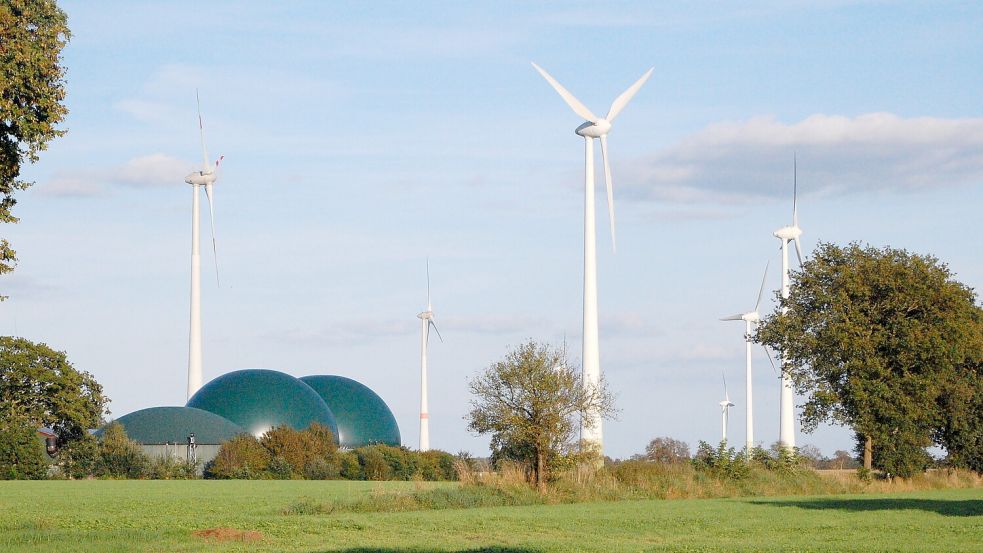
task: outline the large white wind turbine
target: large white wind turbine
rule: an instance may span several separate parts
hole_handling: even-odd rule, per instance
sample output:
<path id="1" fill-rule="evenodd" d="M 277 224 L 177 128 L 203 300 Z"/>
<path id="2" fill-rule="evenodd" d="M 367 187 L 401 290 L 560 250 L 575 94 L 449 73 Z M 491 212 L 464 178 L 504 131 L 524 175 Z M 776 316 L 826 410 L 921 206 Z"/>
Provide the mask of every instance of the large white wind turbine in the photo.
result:
<path id="1" fill-rule="evenodd" d="M 198 113 L 200 137 L 203 159 L 202 170 L 193 172 L 186 176 L 185 182 L 191 185 L 193 191 L 192 216 L 191 300 L 190 319 L 189 353 L 187 395 L 189 400 L 202 386 L 201 308 L 200 259 L 200 201 L 200 188 L 204 188 L 208 200 L 211 226 L 213 251 L 215 258 L 217 283 L 218 278 L 217 251 L 215 237 L 213 199 L 213 186 L 217 179 L 217 171 L 223 156 L 216 160 L 213 167 L 210 163 L 205 144 L 200 105 L 196 90 L 196 101 L 198 101 Z"/>
<path id="2" fill-rule="evenodd" d="M 727 434 L 729 415 L 729 408 L 736 405 L 729 400 L 729 394 L 727 390 L 726 380 L 724 376 L 723 381 L 725 395 L 725 399 L 719 402 L 721 408 L 722 422 L 722 441 L 727 442 Z"/>
<path id="3" fill-rule="evenodd" d="M 427 268 L 427 309 L 417 315 L 421 322 L 421 400 L 420 423 L 420 438 L 419 451 L 429 451 L 429 424 L 428 401 L 428 379 L 427 360 L 429 333 L 431 326 L 442 343 L 442 338 L 435 323 L 430 297 L 429 262 Z"/>
<path id="4" fill-rule="evenodd" d="M 803 259 L 800 238 L 802 231 L 798 225 L 797 206 L 797 163 L 793 156 L 793 202 L 792 225 L 780 228 L 774 232 L 774 236 L 781 241 L 782 263 L 782 283 L 781 294 L 783 298 L 789 298 L 789 263 L 788 246 L 789 242 L 794 242 L 795 250 L 800 266 Z M 791 380 L 783 371 L 781 383 L 780 410 L 780 429 L 779 442 L 783 447 L 790 449 L 795 447 L 794 412 L 794 394 Z"/>
<path id="5" fill-rule="evenodd" d="M 759 312 L 767 277 L 769 263 L 766 267 L 754 310 L 749 312 L 732 315 L 721 319 L 723 321 L 741 320 L 745 322 L 746 362 L 746 451 L 749 456 L 754 446 L 753 429 L 752 376 L 752 369 L 751 350 L 753 326 L 761 320 Z"/>
<path id="6" fill-rule="evenodd" d="M 595 390 L 600 381 L 596 270 L 595 191 L 594 147 L 593 142 L 595 138 L 600 139 L 604 170 L 612 244 L 616 252 L 616 242 L 613 191 L 607 146 L 607 136 L 615 119 L 650 76 L 654 68 L 650 69 L 623 93 L 615 99 L 605 117 L 599 117 L 594 114 L 541 67 L 533 63 L 533 67 L 545 78 L 572 110 L 587 121 L 576 128 L 575 133 L 585 138 L 585 198 L 584 253 L 583 352 L 582 356 L 584 385 Z M 600 450 L 603 446 L 603 439 L 600 416 L 596 413 L 587 417 L 582 421 L 581 440 L 595 444 Z"/>

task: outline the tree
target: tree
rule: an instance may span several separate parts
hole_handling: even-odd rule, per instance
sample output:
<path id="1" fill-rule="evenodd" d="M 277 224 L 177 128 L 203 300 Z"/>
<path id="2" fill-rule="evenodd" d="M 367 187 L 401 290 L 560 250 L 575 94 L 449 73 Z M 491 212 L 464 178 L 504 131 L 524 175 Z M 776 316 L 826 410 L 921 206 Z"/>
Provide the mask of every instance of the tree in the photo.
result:
<path id="1" fill-rule="evenodd" d="M 102 387 L 89 372 L 76 370 L 68 360 L 65 353 L 56 351 L 44 344 L 36 344 L 25 339 L 6 336 L 0 338 L 0 404 L 8 405 L 29 419 L 38 427 L 51 427 L 54 431 L 60 448 L 80 439 L 91 429 L 100 426 L 108 401 L 102 394 Z"/>
<path id="2" fill-rule="evenodd" d="M 28 418 L 16 413 L 9 408 L 0 411 L 0 480 L 27 479 L 35 480 L 45 478 L 49 466 L 43 446 L 38 437 L 37 428 Z"/>
<path id="3" fill-rule="evenodd" d="M 149 459 L 143 452 L 137 443 L 129 439 L 123 426 L 117 422 L 112 422 L 103 429 L 99 447 L 99 454 L 96 465 L 96 473 L 100 476 L 107 476 L 117 478 L 140 478 L 149 464 Z"/>
<path id="4" fill-rule="evenodd" d="M 40 151 L 45 150 L 49 141 L 65 132 L 56 128 L 68 112 L 65 106 L 64 69 L 61 65 L 61 51 L 70 37 L 66 14 L 51 0 L 7 0 L 0 5 L 0 223 L 16 223 L 18 219 L 11 213 L 16 201 L 14 192 L 28 188 L 32 184 L 19 179 L 24 162 L 36 162 Z M 6 239 L 0 239 L 0 274 L 12 271 L 16 263 L 16 253 Z"/>
<path id="5" fill-rule="evenodd" d="M 889 465 L 904 477 L 924 461 L 923 451 L 946 416 L 939 402 L 954 382 L 963 382 L 968 367 L 979 366 L 983 348 L 983 318 L 972 290 L 955 280 L 947 267 L 936 259 L 890 248 L 879 249 L 854 243 L 844 247 L 821 243 L 800 271 L 793 273 L 789 299 L 780 299 L 780 307 L 757 328 L 756 340 L 781 352 L 784 370 L 792 379 L 798 392 L 806 397 L 801 419 L 803 430 L 813 431 L 821 421 L 850 426 L 860 435 L 865 468 L 870 469 L 880 459 Z M 873 448 L 882 446 L 889 455 L 875 456 Z"/>
<path id="6" fill-rule="evenodd" d="M 681 463 L 690 460 L 688 443 L 668 437 L 659 437 L 650 441 L 646 449 L 644 457 L 648 461 L 668 464 Z"/>
<path id="7" fill-rule="evenodd" d="M 258 477 L 262 473 L 266 471 L 272 459 L 270 453 L 254 436 L 247 434 L 240 434 L 222 444 L 215 458 L 205 466 L 205 474 L 206 478 L 231 479 L 245 479 Z"/>
<path id="8" fill-rule="evenodd" d="M 574 440 L 580 421 L 593 421 L 593 413 L 609 419 L 614 413 L 613 397 L 603 382 L 596 388 L 584 386 L 579 371 L 569 365 L 563 351 L 530 341 L 508 352 L 504 360 L 495 363 L 468 383 L 473 396 L 470 413 L 466 416 L 470 430 L 478 434 L 491 434 L 492 458 L 517 460 L 531 469 L 531 481 L 543 492 L 552 468 L 565 459 L 575 446 Z"/>

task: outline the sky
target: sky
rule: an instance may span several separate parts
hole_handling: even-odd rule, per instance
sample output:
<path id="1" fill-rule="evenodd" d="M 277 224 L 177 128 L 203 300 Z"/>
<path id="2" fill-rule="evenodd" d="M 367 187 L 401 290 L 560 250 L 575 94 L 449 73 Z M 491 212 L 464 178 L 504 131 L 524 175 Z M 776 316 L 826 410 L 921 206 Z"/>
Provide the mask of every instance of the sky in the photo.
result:
<path id="1" fill-rule="evenodd" d="M 605 112 L 611 101 L 651 66 L 654 74 L 619 117 L 609 137 L 617 219 L 618 253 L 612 253 L 603 185 L 596 188 L 601 368 L 621 408 L 617 420 L 605 422 L 605 454 L 624 459 L 658 436 L 717 442 L 725 374 L 732 402 L 730 439 L 743 444 L 745 423 L 743 325 L 718 318 L 752 308 L 766 263 L 772 263 L 762 313 L 771 313 L 780 283 L 777 228 L 790 223 L 794 154 L 798 163 L 799 214 L 806 256 L 819 241 L 899 247 L 940 257 L 971 288 L 983 284 L 978 208 L 983 202 L 983 8 L 976 2 L 772 2 L 618 3 L 300 2 L 72 2 L 62 2 L 73 36 L 66 49 L 68 130 L 24 174 L 38 184 L 18 197 L 19 224 L 1 229 L 20 254 L 17 271 L 0 279 L 0 331 L 47 343 L 102 382 L 114 417 L 155 405 L 184 405 L 187 375 L 191 189 L 182 179 L 201 164 L 195 97 L 198 89 L 210 157 L 226 156 L 214 196 L 220 284 L 203 220 L 202 293 L 204 380 L 241 368 L 272 368 L 298 376 L 327 373 L 352 377 L 372 387 L 393 408 L 406 446 L 418 444 L 420 311 L 425 310 L 429 259 L 433 307 L 444 341 L 430 343 L 431 447 L 487 455 L 489 438 L 467 432 L 468 380 L 527 339 L 563 344 L 579 362 L 583 271 L 583 141 L 572 133 L 581 122 L 531 66 L 536 61 L 595 112 Z M 754 348 L 755 438 L 766 446 L 777 439 L 779 386 L 760 347 Z M 853 447 L 847 428 L 825 426 L 796 438 L 828 454 Z"/>

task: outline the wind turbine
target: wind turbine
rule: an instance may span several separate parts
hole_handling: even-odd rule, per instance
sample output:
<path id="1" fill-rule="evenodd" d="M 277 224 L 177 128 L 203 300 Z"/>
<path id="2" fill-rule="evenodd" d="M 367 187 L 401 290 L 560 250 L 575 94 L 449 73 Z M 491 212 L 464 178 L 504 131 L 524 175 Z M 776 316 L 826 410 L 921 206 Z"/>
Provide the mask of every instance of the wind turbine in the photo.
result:
<path id="1" fill-rule="evenodd" d="M 572 110 L 587 121 L 576 128 L 575 133 L 585 139 L 585 206 L 584 239 L 583 366 L 584 387 L 595 390 L 600 382 L 596 271 L 595 189 L 594 148 L 593 142 L 596 137 L 600 140 L 607 194 L 608 210 L 613 251 L 616 251 L 616 242 L 613 191 L 607 146 L 607 135 L 612 127 L 612 123 L 651 75 L 654 68 L 650 69 L 623 93 L 615 99 L 605 117 L 599 117 L 594 114 L 541 67 L 533 63 L 534 67 L 556 91 Z M 594 413 L 583 417 L 581 428 L 581 439 L 585 442 L 592 442 L 602 451 L 603 441 L 600 414 Z"/>
<path id="2" fill-rule="evenodd" d="M 213 186 L 217 179 L 217 172 L 223 155 L 211 166 L 205 144 L 200 105 L 200 101 L 196 90 L 196 101 L 198 105 L 199 128 L 203 159 L 202 169 L 186 175 L 185 182 L 191 185 L 193 190 L 192 213 L 191 297 L 189 351 L 187 394 L 189 400 L 202 386 L 201 309 L 200 256 L 200 188 L 204 188 L 209 206 L 213 251 L 215 257 L 216 279 L 218 283 L 217 250 L 215 236 L 213 200 Z"/>
<path id="3" fill-rule="evenodd" d="M 725 394 L 725 399 L 719 402 L 721 408 L 722 420 L 722 441 L 727 442 L 727 433 L 729 414 L 729 408 L 736 405 L 729 400 L 729 394 L 727 390 L 726 380 L 724 375 L 723 381 Z"/>
<path id="4" fill-rule="evenodd" d="M 752 340 L 752 329 L 760 320 L 759 312 L 767 277 L 770 262 L 766 265 L 754 311 L 732 315 L 721 319 L 723 321 L 741 320 L 745 322 L 746 362 L 746 451 L 749 456 L 754 445 L 753 430 L 752 377 L 752 362 L 751 358 Z"/>
<path id="5" fill-rule="evenodd" d="M 417 315 L 421 322 L 421 400 L 420 423 L 420 440 L 419 451 L 429 451 L 429 424 L 428 401 L 428 381 L 427 360 L 429 333 L 431 326 L 442 343 L 442 338 L 435 323 L 430 297 L 430 286 L 429 263 L 427 263 L 427 309 Z"/>
<path id="6" fill-rule="evenodd" d="M 774 236 L 781 241 L 782 263 L 782 283 L 781 294 L 786 300 L 789 296 L 789 263 L 788 246 L 789 242 L 794 242 L 796 255 L 801 266 L 803 260 L 800 238 L 802 231 L 798 225 L 797 206 L 797 164 L 795 156 L 793 156 L 793 201 L 792 224 L 781 228 L 774 232 Z M 780 431 L 779 442 L 784 448 L 791 449 L 795 447 L 794 414 L 794 394 L 791 379 L 782 371 L 780 409 Z M 786 312 L 787 308 L 782 308 L 782 313 Z"/>

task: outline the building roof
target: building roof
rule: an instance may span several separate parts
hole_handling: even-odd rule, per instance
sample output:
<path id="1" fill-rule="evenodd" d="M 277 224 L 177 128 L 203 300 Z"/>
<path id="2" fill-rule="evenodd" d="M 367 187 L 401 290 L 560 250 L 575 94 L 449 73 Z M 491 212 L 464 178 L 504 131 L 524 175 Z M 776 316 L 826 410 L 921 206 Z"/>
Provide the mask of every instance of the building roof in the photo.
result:
<path id="1" fill-rule="evenodd" d="M 201 388 L 188 402 L 188 406 L 208 411 L 224 417 L 243 428 L 246 432 L 258 436 L 273 427 L 286 425 L 298 430 L 302 430 L 316 422 L 328 427 L 337 437 L 338 429 L 334 415 L 323 399 L 311 388 L 300 380 L 282 372 L 265 369 L 245 369 L 227 373 L 214 379 Z"/>
<path id="2" fill-rule="evenodd" d="M 155 407 L 134 411 L 115 420 L 124 427 L 129 438 L 139 443 L 146 444 L 186 443 L 189 435 L 194 432 L 197 444 L 219 444 L 241 433 L 245 432 L 243 428 L 216 414 L 196 408 L 171 406 L 172 407 Z M 101 435 L 103 428 L 97 431 L 97 435 Z"/>
<path id="3" fill-rule="evenodd" d="M 311 375 L 299 379 L 315 390 L 325 401 L 334 414 L 338 428 L 340 446 L 353 448 L 376 443 L 399 446 L 401 442 L 399 429 L 395 418 L 386 403 L 376 393 L 366 386 L 352 379 L 335 375 Z"/>

